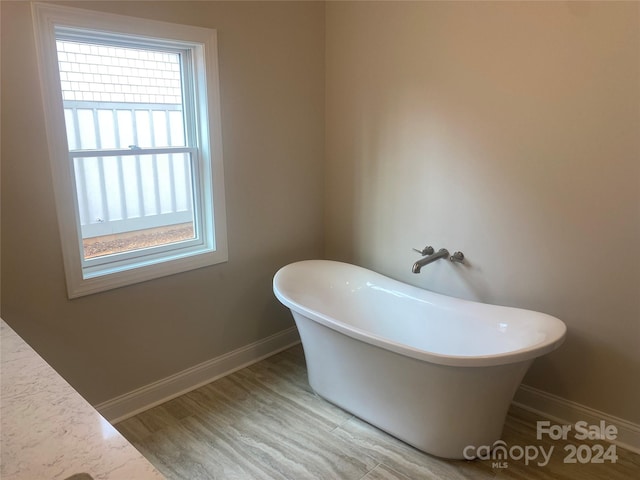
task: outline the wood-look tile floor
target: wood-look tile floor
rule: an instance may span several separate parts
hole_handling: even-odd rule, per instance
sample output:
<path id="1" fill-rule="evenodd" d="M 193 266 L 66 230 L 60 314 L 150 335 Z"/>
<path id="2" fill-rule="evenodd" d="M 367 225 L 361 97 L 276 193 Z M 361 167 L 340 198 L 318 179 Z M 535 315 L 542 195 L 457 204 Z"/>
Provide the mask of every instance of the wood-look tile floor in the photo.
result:
<path id="1" fill-rule="evenodd" d="M 513 408 L 506 422 L 503 438 L 508 447 L 543 446 L 546 452 L 554 448 L 547 465 L 539 466 L 542 456 L 526 465 L 524 459 L 507 459 L 506 464 L 494 465 L 491 460 L 457 461 L 440 459 L 421 452 L 354 417 L 315 395 L 307 383 L 306 370 L 302 348 L 297 346 L 119 423 L 116 428 L 147 457 L 168 479 L 239 480 L 268 479 L 309 480 L 390 480 L 515 478 L 520 479 L 572 479 L 635 480 L 640 478 L 640 456 L 617 447 L 617 462 L 565 464 L 567 441 L 536 440 L 535 422 L 540 419 L 525 411 Z"/>

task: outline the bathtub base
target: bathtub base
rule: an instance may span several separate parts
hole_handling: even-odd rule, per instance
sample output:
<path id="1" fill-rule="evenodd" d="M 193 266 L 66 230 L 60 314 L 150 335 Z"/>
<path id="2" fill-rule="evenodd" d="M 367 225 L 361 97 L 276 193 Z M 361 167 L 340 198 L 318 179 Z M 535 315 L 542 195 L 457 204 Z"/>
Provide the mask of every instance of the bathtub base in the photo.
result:
<path id="1" fill-rule="evenodd" d="M 408 357 L 352 338 L 309 319 L 297 312 L 292 312 L 301 337 L 307 365 L 310 386 L 325 399 L 397 438 L 427 453 L 444 458 L 463 459 L 465 446 L 491 445 L 500 438 L 507 412 L 513 397 L 532 360 L 512 364 L 482 367 L 466 367 L 439 365 Z"/>

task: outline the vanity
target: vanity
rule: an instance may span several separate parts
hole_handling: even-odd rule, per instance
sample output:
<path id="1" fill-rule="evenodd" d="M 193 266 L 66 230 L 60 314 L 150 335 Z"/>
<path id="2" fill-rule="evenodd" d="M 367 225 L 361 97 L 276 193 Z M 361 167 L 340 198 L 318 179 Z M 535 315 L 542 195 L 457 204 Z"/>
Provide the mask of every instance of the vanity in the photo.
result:
<path id="1" fill-rule="evenodd" d="M 130 443 L 85 400 L 14 331 L 0 318 L 0 382 L 1 386 L 0 407 L 1 462 L 0 477 L 4 480 L 60 479 L 81 480 L 120 480 L 124 479 L 151 480 L 164 478 Z"/>

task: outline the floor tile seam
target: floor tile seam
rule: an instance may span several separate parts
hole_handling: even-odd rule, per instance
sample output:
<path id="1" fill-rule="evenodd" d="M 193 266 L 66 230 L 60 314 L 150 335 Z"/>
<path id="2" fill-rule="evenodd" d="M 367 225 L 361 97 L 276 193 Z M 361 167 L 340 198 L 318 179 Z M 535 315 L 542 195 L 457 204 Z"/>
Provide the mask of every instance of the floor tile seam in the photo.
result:
<path id="1" fill-rule="evenodd" d="M 351 446 L 360 454 L 360 458 L 366 457 L 372 460 L 376 465 L 371 469 L 364 474 L 359 480 L 363 479 L 372 472 L 382 465 L 384 465 L 389 468 L 387 464 L 386 466 L 383 461 L 371 454 L 370 449 L 362 445 L 359 438 L 355 438 Z M 328 433 L 332 436 L 334 436 L 338 439 L 345 440 L 345 439 L 336 433 L 341 430 L 343 426 L 356 418 L 354 415 L 350 415 L 350 417 L 344 420 L 341 424 L 337 426 Z M 395 468 L 391 470 L 396 471 Z M 344 432 L 346 430 L 342 430 Z"/>
<path id="2" fill-rule="evenodd" d="M 353 414 L 352 416 L 351 413 L 348 418 L 346 418 L 341 422 L 335 425 L 329 432 L 333 434 L 335 432 L 342 427 L 355 418 Z"/>
<path id="3" fill-rule="evenodd" d="M 362 475 L 358 480 L 362 480 L 366 478 L 366 477 L 377 469 L 383 463 L 379 462 L 374 467 Z"/>

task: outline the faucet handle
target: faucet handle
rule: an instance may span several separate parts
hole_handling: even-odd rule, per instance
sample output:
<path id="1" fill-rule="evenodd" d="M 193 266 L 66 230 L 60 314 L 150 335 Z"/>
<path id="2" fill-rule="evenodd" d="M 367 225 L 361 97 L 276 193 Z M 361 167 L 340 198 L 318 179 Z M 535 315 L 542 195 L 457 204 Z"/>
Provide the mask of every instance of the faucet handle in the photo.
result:
<path id="1" fill-rule="evenodd" d="M 464 263 L 464 255 L 462 252 L 458 251 L 457 251 L 450 257 L 450 261 L 460 263 Z"/>
<path id="2" fill-rule="evenodd" d="M 415 251 L 419 253 L 423 256 L 425 256 L 430 255 L 434 253 L 434 248 L 431 246 L 426 246 L 421 250 L 414 248 L 412 249 Z"/>

